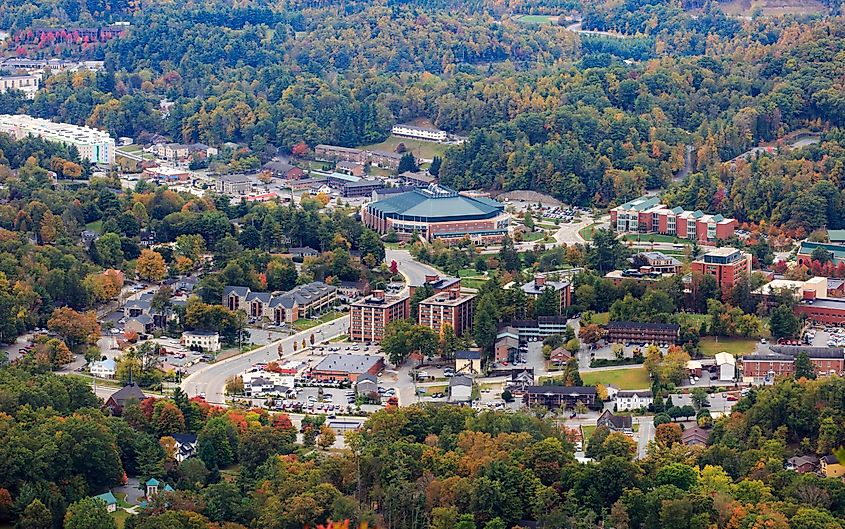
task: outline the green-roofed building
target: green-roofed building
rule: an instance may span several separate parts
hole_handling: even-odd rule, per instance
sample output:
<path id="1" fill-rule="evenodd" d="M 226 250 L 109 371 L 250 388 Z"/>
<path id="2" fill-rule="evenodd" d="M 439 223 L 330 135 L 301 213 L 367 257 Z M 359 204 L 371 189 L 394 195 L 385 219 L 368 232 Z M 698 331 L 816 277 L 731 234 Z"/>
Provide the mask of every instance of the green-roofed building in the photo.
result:
<path id="1" fill-rule="evenodd" d="M 840 243 L 834 242 L 826 243 L 806 241 L 801 241 L 797 255 L 797 260 L 798 264 L 808 266 L 811 264 L 813 251 L 819 248 L 823 249 L 828 252 L 828 256 L 832 259 L 834 265 L 838 266 L 841 263 L 845 262 L 845 242 Z"/>
<path id="2" fill-rule="evenodd" d="M 408 239 L 415 232 L 430 241 L 437 240 L 448 242 L 456 242 L 466 237 L 476 242 L 485 243 L 500 242 L 507 233 L 510 217 L 504 210 L 504 205 L 488 198 L 464 196 L 449 188 L 437 185 L 432 185 L 425 189 L 419 189 L 391 196 L 364 206 L 362 210 L 362 218 L 366 225 L 378 232 L 383 234 L 393 230 L 403 239 Z"/>
<path id="3" fill-rule="evenodd" d="M 845 230 L 838 229 L 834 230 L 835 229 L 827 230 L 828 236 L 828 240 L 832 243 L 840 243 L 845 244 Z"/>
<path id="4" fill-rule="evenodd" d="M 92 497 L 101 501 L 106 505 L 107 512 L 112 512 L 116 511 L 117 507 L 117 499 L 111 491 L 98 495 Z"/>

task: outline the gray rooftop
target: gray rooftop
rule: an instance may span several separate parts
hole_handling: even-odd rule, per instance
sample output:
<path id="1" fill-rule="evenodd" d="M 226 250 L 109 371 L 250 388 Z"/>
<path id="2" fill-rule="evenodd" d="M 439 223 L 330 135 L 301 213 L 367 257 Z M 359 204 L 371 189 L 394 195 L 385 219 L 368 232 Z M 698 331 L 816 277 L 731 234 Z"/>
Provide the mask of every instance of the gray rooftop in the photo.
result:
<path id="1" fill-rule="evenodd" d="M 357 373 L 367 373 L 378 364 L 383 361 L 383 357 L 371 355 L 354 355 L 330 354 L 319 363 L 314 369 L 316 371 L 331 371 L 356 374 Z"/>

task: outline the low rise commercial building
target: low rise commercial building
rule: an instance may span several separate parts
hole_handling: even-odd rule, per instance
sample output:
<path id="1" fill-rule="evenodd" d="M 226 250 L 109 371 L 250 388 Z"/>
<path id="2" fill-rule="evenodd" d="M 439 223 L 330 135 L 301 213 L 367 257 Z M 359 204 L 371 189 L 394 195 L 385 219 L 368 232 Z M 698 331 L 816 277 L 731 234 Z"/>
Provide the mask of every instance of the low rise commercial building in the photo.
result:
<path id="1" fill-rule="evenodd" d="M 388 323 L 395 320 L 406 319 L 410 312 L 409 296 L 386 296 L 384 290 L 374 290 L 371 295 L 354 302 L 350 307 L 350 339 L 354 341 L 363 341 L 380 342 L 384 336 L 384 330 Z"/>
<path id="2" fill-rule="evenodd" d="M 385 368 L 384 357 L 376 355 L 358 355 L 330 354 L 312 369 L 310 373 L 312 378 L 323 381 L 345 381 L 356 382 L 359 376 L 366 374 L 376 375 Z"/>
<path id="3" fill-rule="evenodd" d="M 247 175 L 241 174 L 235 174 L 231 175 L 220 175 L 215 180 L 215 189 L 217 193 L 229 196 L 242 196 L 250 193 L 253 186 L 253 181 Z"/>
<path id="4" fill-rule="evenodd" d="M 418 308 L 418 323 L 428 327 L 439 333 L 444 323 L 450 323 L 456 335 L 460 336 L 467 332 L 471 332 L 473 323 L 475 294 L 464 294 L 454 290 L 450 290 L 432 296 L 420 302 Z"/>

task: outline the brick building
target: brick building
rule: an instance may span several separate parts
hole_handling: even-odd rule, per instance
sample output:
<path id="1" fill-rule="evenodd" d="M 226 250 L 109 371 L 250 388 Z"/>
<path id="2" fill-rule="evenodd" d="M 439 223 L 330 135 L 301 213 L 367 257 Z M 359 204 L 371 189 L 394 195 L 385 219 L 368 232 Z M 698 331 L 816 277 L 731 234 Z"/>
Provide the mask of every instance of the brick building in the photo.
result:
<path id="1" fill-rule="evenodd" d="M 658 196 L 643 196 L 611 209 L 611 226 L 619 232 L 652 233 L 675 236 L 707 243 L 720 239 L 724 240 L 733 236 L 738 223 L 735 219 L 726 218 L 719 214 L 715 215 L 706 214 L 699 210 L 689 211 L 679 207 L 671 208 L 661 203 Z"/>
<path id="2" fill-rule="evenodd" d="M 596 408 L 597 404 L 596 392 L 596 388 L 591 386 L 586 387 L 582 386 L 578 387 L 554 386 L 529 386 L 524 389 L 523 402 L 528 407 L 536 405 L 552 409 L 557 408 L 574 408 L 577 402 L 581 402 L 590 408 Z"/>
<path id="3" fill-rule="evenodd" d="M 692 272 L 712 276 L 723 291 L 727 291 L 743 277 L 747 278 L 751 275 L 752 261 L 751 255 L 737 249 L 725 247 L 713 249 L 705 254 L 699 259 L 692 262 L 691 267 Z"/>
<path id="4" fill-rule="evenodd" d="M 369 341 L 378 342 L 383 339 L 385 326 L 392 321 L 407 318 L 410 312 L 409 296 L 387 297 L 383 290 L 375 290 L 372 294 L 353 303 L 350 308 L 350 338 L 354 341 Z"/>
<path id="5" fill-rule="evenodd" d="M 614 321 L 608 323 L 606 327 L 608 334 L 607 338 L 609 342 L 624 343 L 675 344 L 679 342 L 680 327 L 676 324 L 653 323 L 622 321 Z"/>
<path id="6" fill-rule="evenodd" d="M 473 323 L 475 294 L 463 294 L 453 289 L 434 295 L 420 302 L 418 309 L 418 323 L 424 325 L 439 333 L 443 324 L 449 322 L 452 326 L 456 335 L 460 336 L 466 332 L 471 332 Z"/>
<path id="7" fill-rule="evenodd" d="M 551 280 L 539 274 L 534 276 L 534 280 L 521 286 L 521 290 L 530 298 L 537 299 L 548 289 L 553 289 L 558 296 L 558 305 L 559 303 L 558 313 L 562 312 L 563 310 L 571 305 L 571 283 L 568 281 L 557 281 Z"/>
<path id="8" fill-rule="evenodd" d="M 845 350 L 841 348 L 811 347 L 794 346 L 771 346 L 771 353 L 761 353 L 742 356 L 743 377 L 753 379 L 758 382 L 783 376 L 792 377 L 795 372 L 795 359 L 802 352 L 806 352 L 815 371 L 817 376 L 838 375 L 845 375 Z"/>
<path id="9" fill-rule="evenodd" d="M 312 378 L 323 381 L 349 381 L 353 382 L 357 381 L 358 377 L 367 374 L 372 375 L 376 375 L 385 368 L 384 357 L 373 355 L 362 355 L 330 354 L 311 370 L 310 374 Z"/>

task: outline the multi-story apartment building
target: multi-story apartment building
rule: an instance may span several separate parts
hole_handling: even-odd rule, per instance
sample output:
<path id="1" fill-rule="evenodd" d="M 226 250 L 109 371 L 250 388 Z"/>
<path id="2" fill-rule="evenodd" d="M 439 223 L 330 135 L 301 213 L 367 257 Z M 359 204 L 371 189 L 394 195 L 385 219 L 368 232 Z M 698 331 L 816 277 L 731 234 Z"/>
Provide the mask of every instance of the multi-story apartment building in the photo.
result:
<path id="1" fill-rule="evenodd" d="M 407 318 L 410 312 L 409 295 L 387 297 L 383 290 L 374 290 L 371 295 L 355 302 L 350 307 L 350 338 L 354 341 L 367 341 L 378 342 L 383 339 L 385 326 L 392 321 Z"/>
<path id="2" fill-rule="evenodd" d="M 719 214 L 713 215 L 706 214 L 699 210 L 689 211 L 679 207 L 671 208 L 661 203 L 658 196 L 643 196 L 611 209 L 611 226 L 619 232 L 650 233 L 672 235 L 705 243 L 720 239 L 727 239 L 733 236 L 738 223 L 735 219 L 726 218 Z"/>
<path id="3" fill-rule="evenodd" d="M 702 258 L 691 262 L 691 271 L 714 277 L 717 283 L 723 291 L 727 291 L 743 277 L 747 278 L 751 275 L 752 261 L 751 255 L 737 249 L 724 247 L 714 249 L 704 254 Z"/>
<path id="4" fill-rule="evenodd" d="M 742 373 L 744 378 L 750 378 L 757 382 L 764 380 L 772 380 L 777 377 L 784 376 L 793 376 L 795 372 L 795 359 L 802 352 L 806 352 L 817 376 L 836 375 L 845 375 L 845 350 L 838 348 L 791 346 L 771 346 L 771 353 L 759 353 L 742 356 Z"/>
<path id="5" fill-rule="evenodd" d="M 606 328 L 608 332 L 607 341 L 617 343 L 625 343 L 674 344 L 678 342 L 680 334 L 680 328 L 678 324 L 655 323 L 620 321 L 612 321 L 607 324 Z"/>
<path id="6" fill-rule="evenodd" d="M 448 136 L 446 132 L 442 130 L 403 124 L 397 124 L 392 127 L 392 134 L 396 136 L 432 141 L 441 142 L 446 141 Z"/>
<path id="7" fill-rule="evenodd" d="M 526 283 L 519 288 L 530 298 L 537 299 L 548 289 L 554 290 L 558 298 L 558 314 L 571 305 L 571 283 L 568 281 L 556 281 L 550 280 L 543 275 L 537 274 L 532 282 Z"/>
<path id="8" fill-rule="evenodd" d="M 93 163 L 108 165 L 114 164 L 115 156 L 115 140 L 105 132 L 92 128 L 62 123 L 56 123 L 43 119 L 20 114 L 16 115 L 0 115 L 0 131 L 8 134 L 16 139 L 21 139 L 31 135 L 46 140 L 74 146 L 79 153 L 80 158 L 88 160 Z"/>
<path id="9" fill-rule="evenodd" d="M 418 309 L 418 323 L 432 329 L 436 332 L 440 331 L 444 323 L 450 323 L 454 330 L 455 334 L 459 336 L 466 332 L 471 332 L 473 323 L 475 294 L 464 294 L 459 291 L 449 290 L 448 291 L 436 294 L 420 302 Z"/>
<path id="10" fill-rule="evenodd" d="M 0 76 L 0 93 L 4 93 L 10 90 L 18 90 L 22 92 L 28 100 L 34 99 L 36 93 L 40 87 L 41 77 L 39 74 L 29 74 L 25 75 L 16 75 Z"/>

